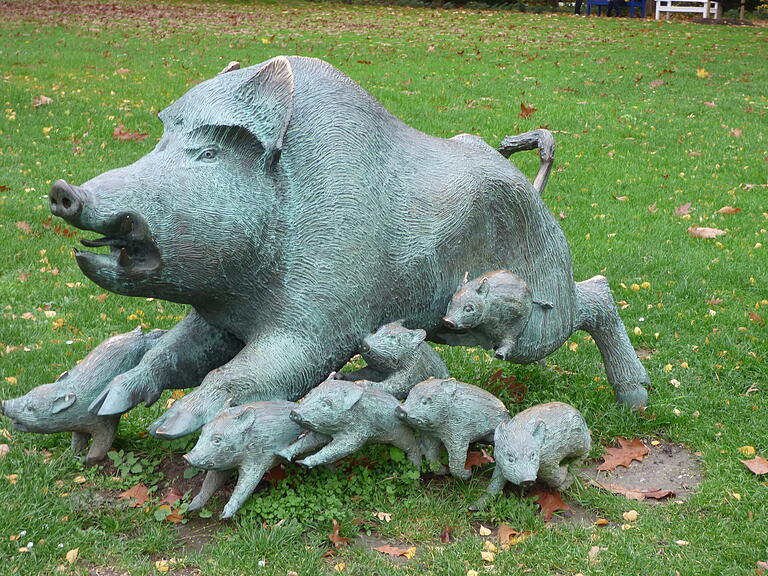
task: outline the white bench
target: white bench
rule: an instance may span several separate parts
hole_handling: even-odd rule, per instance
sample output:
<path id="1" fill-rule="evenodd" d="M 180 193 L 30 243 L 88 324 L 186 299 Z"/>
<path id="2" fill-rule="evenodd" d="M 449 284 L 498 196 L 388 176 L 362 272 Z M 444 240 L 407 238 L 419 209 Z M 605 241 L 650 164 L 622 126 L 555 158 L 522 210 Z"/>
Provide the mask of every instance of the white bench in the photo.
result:
<path id="1" fill-rule="evenodd" d="M 666 13 L 666 18 L 669 18 L 669 13 L 675 12 L 684 13 L 696 13 L 701 14 L 703 18 L 718 18 L 720 13 L 720 6 L 718 2 L 713 0 L 656 0 L 656 6 L 655 17 L 658 21 L 662 12 Z"/>

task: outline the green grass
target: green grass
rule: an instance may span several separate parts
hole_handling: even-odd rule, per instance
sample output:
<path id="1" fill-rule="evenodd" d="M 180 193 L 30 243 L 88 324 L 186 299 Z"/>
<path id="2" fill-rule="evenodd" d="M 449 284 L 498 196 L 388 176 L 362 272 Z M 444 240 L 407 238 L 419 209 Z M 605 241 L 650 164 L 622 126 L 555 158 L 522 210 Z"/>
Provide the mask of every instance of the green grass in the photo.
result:
<path id="1" fill-rule="evenodd" d="M 134 452 L 147 467 L 139 475 L 116 481 L 104 470 L 85 470 L 67 453 L 67 435 L 40 436 L 10 431 L 10 454 L 0 462 L 0 569 L 3 574 L 53 574 L 68 550 L 79 548 L 79 559 L 63 573 L 85 574 L 108 565 L 137 574 L 155 574 L 155 560 L 177 558 L 171 573 L 238 574 L 323 574 L 343 561 L 349 574 L 414 574 L 465 575 L 470 568 L 484 573 L 476 522 L 505 522 L 534 536 L 495 558 L 497 574 L 753 574 L 756 561 L 768 561 L 768 486 L 741 466 L 738 448 L 749 444 L 768 457 L 768 370 L 766 366 L 768 305 L 768 179 L 768 33 L 764 29 L 563 16 L 351 6 L 294 2 L 169 4 L 155 7 L 125 1 L 105 8 L 80 2 L 62 4 L 10 2 L 0 6 L 0 100 L 0 211 L 0 398 L 13 397 L 56 377 L 109 335 L 141 324 L 153 328 L 170 328 L 186 311 L 176 304 L 106 295 L 81 275 L 70 253 L 78 238 L 48 224 L 47 189 L 59 177 L 78 184 L 103 171 L 132 162 L 150 150 L 162 132 L 156 113 L 193 84 L 217 73 L 231 59 L 252 65 L 280 53 L 323 57 L 351 76 L 400 118 L 423 131 L 442 136 L 471 131 L 495 145 L 504 136 L 547 125 L 558 142 L 556 167 L 544 196 L 570 240 L 578 280 L 600 273 L 609 277 L 633 344 L 659 350 L 645 361 L 653 383 L 645 418 L 615 406 L 593 342 L 578 333 L 543 366 L 522 367 L 495 362 L 483 351 L 439 348 L 456 378 L 483 385 L 498 367 L 529 385 L 525 406 L 557 399 L 577 405 L 590 423 L 595 443 L 605 445 L 616 436 L 665 437 L 701 452 L 705 479 L 686 503 L 653 508 L 578 485 L 566 494 L 573 501 L 620 526 L 622 512 L 634 507 L 641 515 L 632 530 L 543 523 L 532 502 L 514 497 L 496 500 L 483 514 L 468 516 L 464 505 L 483 491 L 490 466 L 467 482 L 415 480 L 396 454 L 376 447 L 363 454 L 379 462 L 371 470 L 357 466 L 336 478 L 323 471 L 297 473 L 302 481 L 261 489 L 233 523 L 194 519 L 186 528 L 216 527 L 213 538 L 201 551 L 182 548 L 179 527 L 154 519 L 156 504 L 133 510 L 115 502 L 116 493 L 138 479 L 161 484 L 156 461 L 177 459 L 189 441 L 164 443 L 142 433 L 166 402 L 132 411 L 123 421 L 116 448 Z M 325 560 L 331 516 L 341 520 L 344 536 L 365 532 L 418 548 L 416 558 L 398 566 L 363 545 L 354 545 Z M 111 133 L 118 123 L 151 135 L 141 143 L 114 140 Z M 693 239 L 685 230 L 692 225 L 720 228 L 728 232 L 716 240 Z M 532 177 L 539 160 L 531 153 L 512 158 Z M 455 542 L 442 546 L 437 536 L 444 526 L 452 526 Z M 261 524 L 287 515 L 301 518 L 268 529 Z M 592 545 L 606 548 L 593 566 L 587 556 Z M 537 108 L 531 118 L 519 118 L 521 102 Z M 674 207 L 691 202 L 688 218 L 677 217 Z M 53 97 L 52 104 L 33 108 L 34 96 Z M 736 215 L 717 214 L 725 204 L 741 209 Z M 379 510 L 393 514 L 390 524 L 373 517 Z M 31 552 L 17 551 L 31 541 Z"/>

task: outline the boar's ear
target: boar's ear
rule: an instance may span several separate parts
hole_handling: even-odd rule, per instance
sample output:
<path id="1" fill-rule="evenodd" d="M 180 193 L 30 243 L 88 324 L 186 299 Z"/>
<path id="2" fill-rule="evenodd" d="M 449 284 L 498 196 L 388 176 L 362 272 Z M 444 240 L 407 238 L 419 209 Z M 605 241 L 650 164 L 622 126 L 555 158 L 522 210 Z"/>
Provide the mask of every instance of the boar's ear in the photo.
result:
<path id="1" fill-rule="evenodd" d="M 251 107 L 249 125 L 244 127 L 257 137 L 262 144 L 268 156 L 278 157 L 283 145 L 284 137 L 293 112 L 294 78 L 290 62 L 287 58 L 280 56 L 269 61 L 239 87 L 236 96 Z"/>
<path id="2" fill-rule="evenodd" d="M 250 427 L 254 423 L 256 415 L 256 410 L 252 407 L 245 407 L 242 411 L 235 419 L 238 423 L 243 425 L 245 428 Z"/>
<path id="3" fill-rule="evenodd" d="M 63 411 L 72 406 L 76 400 L 76 394 L 69 392 L 59 396 L 53 400 L 52 407 L 52 413 L 55 414 Z"/>
<path id="4" fill-rule="evenodd" d="M 533 423 L 532 432 L 532 437 L 537 443 L 541 443 L 544 439 L 546 431 L 546 425 L 543 419 L 538 419 Z"/>
<path id="5" fill-rule="evenodd" d="M 231 397 L 229 397 L 225 402 L 223 405 L 222 410 L 223 411 L 229 409 L 231 406 L 233 398 Z"/>
<path id="6" fill-rule="evenodd" d="M 453 378 L 444 381 L 442 387 L 445 394 L 451 397 L 457 392 L 458 388 L 457 381 Z"/>
<path id="7" fill-rule="evenodd" d="M 426 331 L 422 329 L 419 329 L 412 331 L 412 341 L 415 346 L 419 346 L 426 338 Z"/>
<path id="8" fill-rule="evenodd" d="M 481 295 L 485 295 L 488 293 L 489 287 L 488 282 L 488 278 L 484 277 L 481 281 L 477 289 L 477 292 Z"/>
<path id="9" fill-rule="evenodd" d="M 335 380 L 336 378 L 337 373 L 336 371 L 332 371 L 328 376 L 323 382 L 323 383 Z"/>
<path id="10" fill-rule="evenodd" d="M 347 390 L 344 397 L 342 408 L 345 410 L 349 410 L 359 401 L 363 394 L 362 388 L 358 387 L 354 387 L 354 388 Z"/>

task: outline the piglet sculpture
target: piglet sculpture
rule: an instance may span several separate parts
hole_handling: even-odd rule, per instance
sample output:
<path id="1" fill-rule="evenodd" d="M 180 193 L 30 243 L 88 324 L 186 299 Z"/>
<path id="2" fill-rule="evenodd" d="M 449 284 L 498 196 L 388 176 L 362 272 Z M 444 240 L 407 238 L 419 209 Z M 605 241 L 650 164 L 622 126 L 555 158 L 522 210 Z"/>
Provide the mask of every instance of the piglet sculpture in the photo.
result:
<path id="1" fill-rule="evenodd" d="M 89 465 L 103 459 L 111 446 L 117 431 L 119 416 L 99 416 L 91 414 L 88 410 L 90 403 L 105 390 L 113 379 L 138 365 L 148 350 L 152 349 L 165 332 L 159 329 L 144 334 L 139 327 L 130 332 L 111 337 L 104 341 L 71 370 L 61 375 L 55 382 L 38 386 L 22 397 L 2 401 L 2 411 L 12 422 L 16 429 L 26 432 L 46 433 L 72 432 L 72 450 L 76 453 L 82 452 L 92 437 L 93 441 L 84 462 Z"/>
<path id="2" fill-rule="evenodd" d="M 310 467 L 332 463 L 354 452 L 369 442 L 387 443 L 402 449 L 415 466 L 421 467 L 421 447 L 412 430 L 396 417 L 395 410 L 400 404 L 396 398 L 380 389 L 361 382 L 349 382 L 336 379 L 334 372 L 324 382 L 310 392 L 290 414 L 292 420 L 311 432 L 279 454 L 290 460 L 299 454 L 323 446 L 319 451 L 297 462 Z"/>
<path id="3" fill-rule="evenodd" d="M 479 387 L 449 379 L 430 379 L 416 385 L 409 394 L 404 404 L 396 407 L 396 413 L 399 418 L 424 434 L 441 440 L 448 452 L 450 474 L 458 478 L 467 479 L 471 476 L 471 471 L 465 469 L 468 447 L 471 442 L 482 441 L 492 443 L 494 430 L 501 423 L 509 420 L 509 414 L 503 403 L 493 395 Z"/>
<path id="4" fill-rule="evenodd" d="M 302 428 L 289 418 L 289 413 L 298 406 L 294 403 L 283 401 L 260 401 L 226 409 L 204 427 L 196 445 L 184 458 L 192 466 L 208 470 L 199 493 L 193 499 L 188 510 L 193 511 L 201 509 L 215 492 L 225 483 L 231 470 L 238 468 L 238 480 L 235 488 L 221 515 L 222 519 L 232 517 L 254 491 L 267 471 L 279 463 L 278 451 L 293 442 L 302 432 Z"/>
<path id="5" fill-rule="evenodd" d="M 337 378 L 345 380 L 367 380 L 369 384 L 382 389 L 399 399 L 404 399 L 415 384 L 431 377 L 438 378 L 447 378 L 451 375 L 437 352 L 424 342 L 427 333 L 423 330 L 411 330 L 404 327 L 398 321 L 383 326 L 373 333 L 365 337 L 360 351 L 368 366 L 354 372 L 337 374 Z"/>
<path id="6" fill-rule="evenodd" d="M 568 468 L 568 464 L 584 459 L 591 448 L 590 434 L 582 415 L 572 406 L 557 401 L 531 407 L 519 413 L 515 417 L 496 428 L 494 456 L 497 463 L 486 493 L 469 509 L 478 510 L 484 506 L 488 498 L 500 492 L 507 481 L 524 487 L 532 484 L 538 479 L 558 491 L 566 490 L 574 479 Z"/>

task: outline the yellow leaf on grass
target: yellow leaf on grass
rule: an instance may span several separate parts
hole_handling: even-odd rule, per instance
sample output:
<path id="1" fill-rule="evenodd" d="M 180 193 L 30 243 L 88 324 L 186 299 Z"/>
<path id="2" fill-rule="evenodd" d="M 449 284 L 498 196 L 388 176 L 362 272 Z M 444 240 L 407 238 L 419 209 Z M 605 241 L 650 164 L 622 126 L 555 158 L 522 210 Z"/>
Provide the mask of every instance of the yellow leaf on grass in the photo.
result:
<path id="1" fill-rule="evenodd" d="M 74 477 L 73 481 L 78 484 L 82 484 L 86 482 L 87 480 L 84 476 L 80 475 L 79 475 L 75 477 Z"/>
<path id="2" fill-rule="evenodd" d="M 738 450 L 743 456 L 747 457 L 751 457 L 755 456 L 756 452 L 756 449 L 752 446 L 746 445 L 748 446 L 743 446 L 738 449 Z"/>
<path id="3" fill-rule="evenodd" d="M 334 566 L 334 570 L 337 572 L 343 572 L 346 568 L 346 563 L 342 562 L 340 563 L 339 563 Z"/>
<path id="4" fill-rule="evenodd" d="M 18 381 L 16 377 L 10 376 L 5 378 L 6 382 L 10 383 L 8 384 L 16 385 Z"/>
<path id="5" fill-rule="evenodd" d="M 74 564 L 78 557 L 79 552 L 79 548 L 74 548 L 76 549 L 69 550 L 66 554 L 66 559 L 69 564 Z"/>
<path id="6" fill-rule="evenodd" d="M 18 474 L 11 474 L 5 476 L 6 480 L 10 483 L 15 485 L 18 480 L 19 476 Z"/>
<path id="7" fill-rule="evenodd" d="M 491 530 L 480 524 L 479 533 L 482 536 L 489 536 L 492 532 Z"/>
<path id="8" fill-rule="evenodd" d="M 698 78 L 705 79 L 711 76 L 710 75 L 710 74 L 706 69 L 702 68 L 698 68 L 696 71 L 696 75 Z"/>

